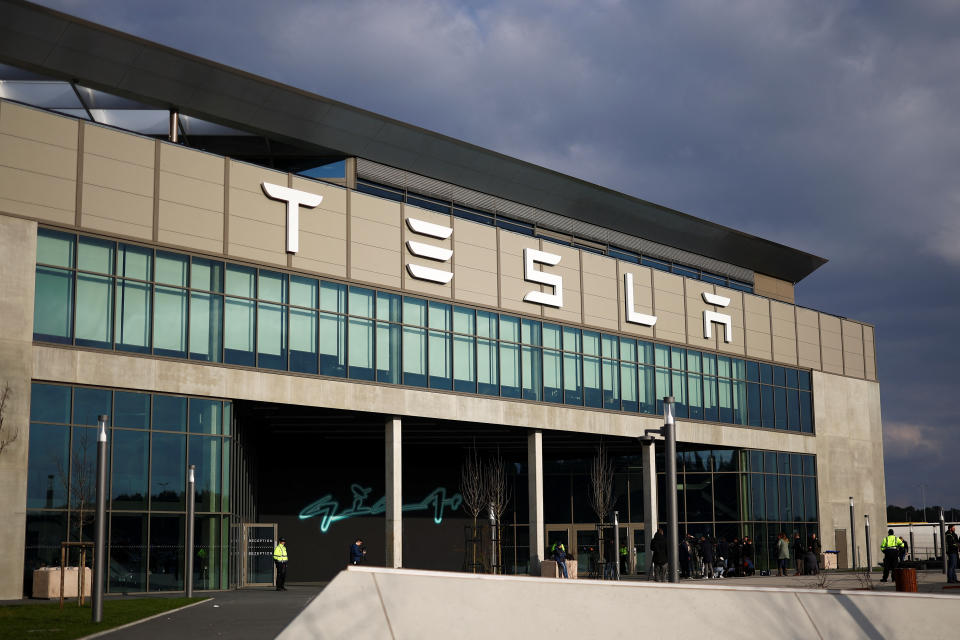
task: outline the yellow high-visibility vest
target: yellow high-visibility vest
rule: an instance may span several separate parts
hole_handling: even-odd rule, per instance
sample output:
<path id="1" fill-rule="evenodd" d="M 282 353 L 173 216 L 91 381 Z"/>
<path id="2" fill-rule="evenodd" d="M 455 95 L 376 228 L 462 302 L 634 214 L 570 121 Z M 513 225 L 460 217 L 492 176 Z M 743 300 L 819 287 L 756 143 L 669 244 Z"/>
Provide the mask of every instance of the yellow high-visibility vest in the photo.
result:
<path id="1" fill-rule="evenodd" d="M 903 544 L 896 535 L 887 535 L 883 540 L 881 545 L 881 549 L 885 550 L 889 548 L 896 548 L 904 545 Z"/>
<path id="2" fill-rule="evenodd" d="M 273 555 L 273 560 L 280 562 L 288 562 L 288 556 L 285 544 L 278 544 L 275 549 Z"/>

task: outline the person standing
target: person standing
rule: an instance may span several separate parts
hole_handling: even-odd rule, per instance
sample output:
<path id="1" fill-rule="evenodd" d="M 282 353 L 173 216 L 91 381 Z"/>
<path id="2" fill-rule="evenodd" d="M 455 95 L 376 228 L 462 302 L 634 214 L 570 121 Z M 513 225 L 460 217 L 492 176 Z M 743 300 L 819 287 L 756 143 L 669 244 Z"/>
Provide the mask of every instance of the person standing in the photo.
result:
<path id="1" fill-rule="evenodd" d="M 288 552 L 285 543 L 285 538 L 280 537 L 273 553 L 273 557 L 276 568 L 276 591 L 286 591 L 285 583 L 288 559 Z"/>
<path id="2" fill-rule="evenodd" d="M 666 568 L 668 561 L 668 555 L 667 544 L 663 529 L 658 528 L 651 541 L 651 547 L 653 567 L 654 580 L 658 582 L 663 582 L 666 577 Z"/>
<path id="3" fill-rule="evenodd" d="M 731 558 L 730 553 L 730 546 L 727 542 L 725 537 L 721 536 L 719 539 L 718 548 L 719 562 L 721 566 L 721 572 L 720 577 L 724 579 L 727 575 L 727 572 Z"/>
<path id="4" fill-rule="evenodd" d="M 814 569 L 813 573 L 815 574 L 819 573 L 820 563 L 820 559 L 822 548 L 816 533 L 811 533 L 809 538 L 808 547 L 808 553 L 812 554 L 814 558 Z M 808 567 L 809 570 L 811 567 Z"/>
<path id="5" fill-rule="evenodd" d="M 703 576 L 705 579 L 709 579 L 713 578 L 714 568 L 714 549 L 711 541 L 707 536 L 702 536 L 700 542 L 700 552 L 703 565 Z"/>
<path id="6" fill-rule="evenodd" d="M 887 582 L 891 571 L 895 570 L 898 564 L 899 548 L 903 543 L 894 533 L 893 529 L 888 529 L 888 534 L 883 540 L 880 547 L 884 557 L 883 566 L 884 564 L 884 573 L 881 582 Z"/>
<path id="7" fill-rule="evenodd" d="M 956 571 L 958 563 L 958 550 L 960 550 L 960 544 L 958 544 L 958 538 L 955 525 L 951 525 L 944 537 L 945 543 L 945 547 L 947 558 L 947 583 L 958 583 Z"/>
<path id="8" fill-rule="evenodd" d="M 902 536 L 900 536 L 899 539 L 902 544 L 899 555 L 899 561 L 901 565 L 904 562 L 908 551 L 908 546 L 906 542 Z"/>
<path id="9" fill-rule="evenodd" d="M 362 539 L 358 538 L 351 546 L 350 551 L 350 565 L 358 565 L 362 564 L 366 551 Z"/>
<path id="10" fill-rule="evenodd" d="M 558 577 L 565 579 L 569 579 L 566 563 L 567 556 L 564 544 L 561 542 L 553 544 L 553 556 L 557 566 L 557 571 Z"/>
<path id="11" fill-rule="evenodd" d="M 784 576 L 788 575 L 788 570 L 787 568 L 790 557 L 790 547 L 785 533 L 781 532 L 778 536 L 777 548 L 778 576 Z"/>
<path id="12" fill-rule="evenodd" d="M 751 576 L 755 574 L 754 551 L 754 546 L 750 537 L 744 535 L 741 551 L 743 566 L 743 574 L 746 576 Z"/>
<path id="13" fill-rule="evenodd" d="M 806 553 L 806 549 L 799 533 L 795 533 L 793 544 L 793 549 L 796 568 L 795 576 L 803 575 L 805 573 L 804 568 L 804 560 Z"/>

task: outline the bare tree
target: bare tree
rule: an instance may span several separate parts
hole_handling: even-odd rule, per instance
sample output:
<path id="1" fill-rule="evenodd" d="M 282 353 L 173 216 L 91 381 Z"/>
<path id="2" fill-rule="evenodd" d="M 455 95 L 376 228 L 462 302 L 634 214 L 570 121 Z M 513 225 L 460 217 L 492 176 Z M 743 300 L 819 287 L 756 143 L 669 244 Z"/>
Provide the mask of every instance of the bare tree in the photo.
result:
<path id="1" fill-rule="evenodd" d="M 56 462 L 59 480 L 69 500 L 71 525 L 77 528 L 77 541 L 83 541 L 83 526 L 92 523 L 95 514 L 90 510 L 95 499 L 96 481 L 96 449 L 90 446 L 91 438 L 95 436 L 95 430 L 76 426 L 74 430 L 72 461 L 68 464 L 58 458 Z"/>
<path id="2" fill-rule="evenodd" d="M 479 540 L 478 521 L 479 515 L 486 505 L 487 501 L 483 468 L 478 452 L 475 447 L 471 447 L 468 451 L 461 469 L 460 486 L 460 492 L 463 498 L 463 504 L 465 509 L 472 517 L 473 522 L 466 537 L 469 548 L 466 552 L 465 562 L 474 573 L 481 564 L 482 557 L 478 559 L 478 544 Z"/>
<path id="3" fill-rule="evenodd" d="M 0 455 L 10 445 L 17 440 L 20 430 L 5 421 L 7 410 L 7 405 L 11 395 L 10 383 L 6 383 L 0 396 Z"/>
<path id="4" fill-rule="evenodd" d="M 498 452 L 495 456 L 489 458 L 484 466 L 484 472 L 486 496 L 491 516 L 492 557 L 490 565 L 502 567 L 502 517 L 506 510 L 509 503 L 509 494 L 506 464 Z"/>
<path id="5" fill-rule="evenodd" d="M 613 490 L 614 468 L 613 463 L 609 458 L 605 447 L 600 445 L 590 467 L 590 503 L 600 523 L 604 523 L 613 505 Z"/>

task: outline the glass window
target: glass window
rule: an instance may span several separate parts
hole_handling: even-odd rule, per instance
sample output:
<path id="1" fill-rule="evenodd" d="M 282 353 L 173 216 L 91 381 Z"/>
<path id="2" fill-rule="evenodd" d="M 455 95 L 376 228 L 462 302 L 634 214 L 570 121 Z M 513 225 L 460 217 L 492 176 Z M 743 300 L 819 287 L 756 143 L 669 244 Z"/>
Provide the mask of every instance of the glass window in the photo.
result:
<path id="1" fill-rule="evenodd" d="M 479 310 L 476 312 L 477 326 L 477 335 L 481 337 L 494 339 L 498 338 L 498 316 L 494 313 Z"/>
<path id="2" fill-rule="evenodd" d="M 687 353 L 687 371 L 695 373 L 701 373 L 702 371 L 701 363 L 702 355 L 700 351 L 690 350 Z"/>
<path id="3" fill-rule="evenodd" d="M 213 434 L 219 434 L 222 421 L 221 415 L 222 409 L 222 402 L 218 400 L 214 400 L 199 398 L 193 398 L 189 400 L 189 420 L 190 430 L 192 433 Z"/>
<path id="4" fill-rule="evenodd" d="M 37 234 L 37 263 L 68 268 L 74 268 L 74 256 L 76 239 L 75 235 L 49 229 L 39 228 Z"/>
<path id="5" fill-rule="evenodd" d="M 773 428 L 775 425 L 775 417 L 774 396 L 773 387 L 764 384 L 760 385 L 761 393 L 761 405 L 762 427 Z"/>
<path id="6" fill-rule="evenodd" d="M 687 401 L 689 406 L 689 417 L 693 419 L 703 419 L 703 404 L 702 379 L 700 375 L 691 373 L 687 375 L 687 383 L 688 397 Z"/>
<path id="7" fill-rule="evenodd" d="M 799 395 L 800 409 L 800 419 L 801 431 L 805 433 L 813 433 L 812 410 L 812 402 L 811 393 L 806 391 L 801 391 Z"/>
<path id="8" fill-rule="evenodd" d="M 500 342 L 500 380 L 501 384 L 500 393 L 503 397 L 517 398 L 521 397 L 520 360 L 520 350 L 517 344 L 505 342 Z M 501 336 L 505 339 L 519 339 L 519 323 L 517 319 L 504 316 L 501 320 Z M 504 324 L 504 320 L 510 320 Z"/>
<path id="9" fill-rule="evenodd" d="M 29 447 L 27 508 L 65 508 L 68 486 L 69 444 L 69 427 L 34 423 L 30 425 Z"/>
<path id="10" fill-rule="evenodd" d="M 711 376 L 703 376 L 703 419 L 714 422 L 718 421 L 719 417 L 718 404 L 717 379 Z"/>
<path id="11" fill-rule="evenodd" d="M 718 381 L 717 403 L 718 411 L 716 420 L 725 423 L 733 423 L 733 381 L 723 378 L 719 378 Z"/>
<path id="12" fill-rule="evenodd" d="M 49 342 L 70 343 L 73 336 L 73 273 L 59 269 L 37 266 L 35 281 L 34 334 L 35 339 Z"/>
<path id="13" fill-rule="evenodd" d="M 653 367 L 649 366 L 638 366 L 638 392 L 639 412 L 647 414 L 657 414 L 657 402 L 654 371 Z"/>
<path id="14" fill-rule="evenodd" d="M 638 350 L 637 359 L 638 363 L 649 364 L 654 364 L 654 345 L 651 343 L 643 341 L 638 341 Z"/>
<path id="15" fill-rule="evenodd" d="M 30 416 L 32 421 L 70 423 L 71 407 L 71 387 L 67 386 L 32 383 L 31 388 Z"/>
<path id="16" fill-rule="evenodd" d="M 97 459 L 97 429 L 93 427 L 72 427 L 72 434 L 70 468 L 70 486 L 68 496 L 71 509 L 83 511 L 93 509 L 95 505 L 96 471 Z M 81 524 L 92 524 L 92 514 L 85 514 L 80 517 Z"/>
<path id="17" fill-rule="evenodd" d="M 476 339 L 471 335 L 462 335 L 458 333 L 453 336 L 454 390 L 463 392 L 476 393 L 476 364 L 475 349 Z M 472 334 L 474 330 L 474 317 L 471 311 L 456 307 L 454 311 L 454 326 L 455 330 L 464 334 Z"/>
<path id="18" fill-rule="evenodd" d="M 794 389 L 785 390 L 787 405 L 787 421 L 789 429 L 799 431 L 801 427 L 800 419 L 799 398 L 799 392 Z"/>
<path id="19" fill-rule="evenodd" d="M 601 374 L 603 393 L 603 407 L 607 409 L 620 410 L 620 394 L 619 371 L 618 362 L 611 360 L 603 359 L 601 362 Z"/>
<path id="20" fill-rule="evenodd" d="M 378 320 L 384 320 L 392 322 L 401 322 L 401 297 L 398 295 L 380 292 L 378 292 L 376 302 L 377 305 L 376 314 Z"/>
<path id="21" fill-rule="evenodd" d="M 708 473 L 686 473 L 684 479 L 684 489 L 686 501 L 686 516 L 688 521 L 711 521 L 713 517 L 712 475 Z"/>
<path id="22" fill-rule="evenodd" d="M 155 278 L 156 282 L 169 285 L 184 287 L 188 286 L 188 256 L 157 250 L 155 260 Z"/>
<path id="23" fill-rule="evenodd" d="M 375 303 L 375 295 L 373 290 L 356 287 L 350 287 L 348 299 L 348 313 L 352 316 L 370 318 L 374 317 Z"/>
<path id="24" fill-rule="evenodd" d="M 522 347 L 522 360 L 521 364 L 522 378 L 522 398 L 529 400 L 542 400 L 542 353 L 540 348 L 526 345 Z M 531 339 L 540 337 L 530 334 Z M 539 329 L 539 323 L 537 323 L 537 329 Z M 526 320 L 524 326 L 526 329 Z"/>
<path id="25" fill-rule="evenodd" d="M 426 330 L 410 326 L 403 326 L 403 384 L 423 387 L 427 387 L 427 343 Z M 421 301 L 411 300 L 404 298 L 404 321 L 418 320 L 421 325 L 425 320 L 426 305 Z"/>
<path id="26" fill-rule="evenodd" d="M 525 344 L 536 346 L 541 346 L 542 342 L 542 336 L 541 323 L 537 321 L 526 319 L 522 319 L 521 336 L 521 341 Z"/>
<path id="27" fill-rule="evenodd" d="M 638 391 L 637 365 L 627 362 L 621 362 L 620 367 L 621 394 L 622 410 L 630 412 L 635 412 L 639 411 Z"/>
<path id="28" fill-rule="evenodd" d="M 226 297 L 225 301 L 224 326 L 224 363 L 248 366 L 255 366 L 255 315 L 256 309 L 254 301 L 237 298 Z M 228 267 L 227 276 L 229 290 L 230 272 Z"/>
<path id="29" fill-rule="evenodd" d="M 112 514 L 110 523 L 110 565 L 108 590 L 113 593 L 141 592 L 146 590 L 147 534 L 147 515 Z"/>
<path id="30" fill-rule="evenodd" d="M 114 407 L 113 424 L 117 427 L 144 429 L 149 428 L 150 416 L 150 394 L 119 391 L 115 391 L 114 396 Z"/>
<path id="31" fill-rule="evenodd" d="M 752 513 L 750 514 L 754 520 L 766 520 L 766 503 L 764 493 L 764 476 L 758 474 L 750 477 L 749 481 L 750 485 L 750 492 L 751 500 L 750 504 Z"/>
<path id="32" fill-rule="evenodd" d="M 579 405 L 583 404 L 582 356 L 576 353 L 564 352 L 563 357 L 564 363 L 563 368 L 564 390 L 564 403 L 568 404 Z M 564 343 L 566 348 L 567 340 L 567 329 L 564 327 Z"/>
<path id="33" fill-rule="evenodd" d="M 747 384 L 741 380 L 733 380 L 733 423 L 743 425 L 747 424 L 748 404 L 748 393 Z"/>
<path id="34" fill-rule="evenodd" d="M 233 264 L 227 264 L 225 275 L 225 290 L 227 294 L 247 298 L 256 298 L 256 271 L 254 268 Z"/>
<path id="35" fill-rule="evenodd" d="M 117 280 L 116 286 L 114 323 L 116 327 L 116 346 L 117 350 L 144 353 L 149 353 L 151 344 L 150 340 L 151 332 L 153 288 L 148 284 L 131 280 Z"/>
<path id="36" fill-rule="evenodd" d="M 320 361 L 319 372 L 324 375 L 342 377 L 346 377 L 346 321 L 345 316 L 326 313 L 321 313 L 319 319 L 319 343 Z M 323 306 L 323 290 L 321 286 L 321 306 Z"/>
<path id="37" fill-rule="evenodd" d="M 221 478 L 220 467 L 220 449 L 221 439 L 203 436 L 191 436 L 189 447 L 189 464 L 197 466 L 194 473 L 195 481 L 195 507 L 197 512 L 219 511 L 220 503 L 220 482 Z"/>
<path id="38" fill-rule="evenodd" d="M 549 349 L 543 349 L 543 399 L 548 402 L 556 402 L 558 403 L 563 401 L 562 373 L 562 365 L 561 352 Z M 544 338 L 546 343 L 547 331 L 547 325 L 544 325 Z M 557 331 L 556 338 L 559 343 L 559 331 Z"/>
<path id="39" fill-rule="evenodd" d="M 688 416 L 688 395 L 686 385 L 686 377 L 682 370 L 675 370 L 671 372 L 671 394 L 674 398 L 675 404 L 675 413 L 677 418 L 684 418 Z"/>
<path id="40" fill-rule="evenodd" d="M 60 561 L 60 543 L 67 538 L 67 514 L 63 512 L 28 512 L 26 513 L 25 542 L 25 569 L 31 571 L 46 566 L 57 566 Z"/>
<path id="41" fill-rule="evenodd" d="M 618 347 L 618 337 L 605 334 L 601 335 L 601 353 L 602 357 L 607 358 L 616 359 L 620 357 Z"/>
<path id="42" fill-rule="evenodd" d="M 798 388 L 799 381 L 798 380 L 798 371 L 795 369 L 786 369 L 786 386 L 790 388 Z"/>
<path id="43" fill-rule="evenodd" d="M 378 322 L 376 326 L 377 376 L 378 381 L 397 384 L 400 382 L 401 325 Z M 396 296 L 398 309 L 399 307 L 399 296 Z M 382 296 L 378 296 L 378 304 Z"/>
<path id="44" fill-rule="evenodd" d="M 790 477 L 791 487 L 791 501 L 792 513 L 791 515 L 793 519 L 804 520 L 803 487 L 803 478 L 799 476 Z"/>
<path id="45" fill-rule="evenodd" d="M 808 371 L 798 371 L 798 382 L 800 390 L 811 390 L 811 373 Z"/>
<path id="46" fill-rule="evenodd" d="M 102 274 L 113 275 L 114 271 L 116 244 L 111 241 L 90 237 L 80 236 L 78 249 L 77 266 L 79 270 L 95 272 Z"/>
<path id="47" fill-rule="evenodd" d="M 403 322 L 408 325 L 423 326 L 427 326 L 427 301 L 418 299 L 406 297 L 403 300 Z"/>
<path id="48" fill-rule="evenodd" d="M 224 302 L 223 296 L 213 294 L 201 293 L 193 291 L 190 296 L 190 337 L 189 346 L 191 359 L 210 362 L 220 362 L 222 358 L 222 328 L 224 320 L 223 306 Z"/>
<path id="49" fill-rule="evenodd" d="M 787 410 L 786 389 L 776 386 L 774 395 L 775 407 L 775 426 L 779 429 L 787 429 Z"/>
<path id="50" fill-rule="evenodd" d="M 542 326 L 542 343 L 545 348 L 556 349 L 561 349 L 561 330 L 560 326 L 552 324 L 544 323 Z"/>
<path id="51" fill-rule="evenodd" d="M 282 304 L 287 302 L 287 276 L 285 274 L 263 270 L 260 270 L 258 280 L 258 299 Z"/>
<path id="52" fill-rule="evenodd" d="M 222 293 L 224 289 L 223 278 L 224 280 L 224 263 L 201 258 L 193 257 L 191 264 L 191 285 L 193 289 Z"/>
<path id="53" fill-rule="evenodd" d="M 429 302 L 429 328 L 445 331 L 450 331 L 452 328 L 452 309 L 450 305 L 434 302 Z"/>
<path id="54" fill-rule="evenodd" d="M 153 341 L 155 354 L 169 357 L 182 358 L 186 357 L 187 294 L 185 290 L 160 286 L 156 286 L 154 292 L 154 306 L 155 312 Z"/>
<path id="55" fill-rule="evenodd" d="M 149 591 L 172 591 L 183 590 L 184 544 L 184 515 L 150 515 L 149 586 Z"/>
<path id="56" fill-rule="evenodd" d="M 498 354 L 497 343 L 493 340 L 478 338 L 477 343 L 477 367 L 478 393 L 488 395 L 499 395 Z M 478 311 L 478 332 L 492 329 L 480 315 L 486 312 Z M 495 333 L 495 324 L 493 329 Z"/>
<path id="57" fill-rule="evenodd" d="M 765 474 L 764 476 L 766 507 L 766 520 L 773 521 L 778 519 L 779 508 L 778 501 L 779 490 L 776 475 Z"/>
<path id="58" fill-rule="evenodd" d="M 153 429 L 176 431 L 186 431 L 187 415 L 187 398 L 178 396 L 153 395 L 152 425 Z"/>
<path id="59" fill-rule="evenodd" d="M 318 350 L 317 346 L 318 326 L 318 316 L 316 311 L 290 306 L 289 311 L 290 339 L 289 367 L 291 371 L 306 373 L 318 373 Z M 291 297 L 293 297 L 293 284 L 291 280 Z M 316 288 L 314 288 L 314 299 L 316 299 Z"/>
<path id="60" fill-rule="evenodd" d="M 111 509 L 145 510 L 147 506 L 148 482 L 148 433 L 141 431 L 129 431 L 118 429 L 113 431 L 112 446 L 112 472 L 110 481 L 112 504 Z"/>
<path id="61" fill-rule="evenodd" d="M 804 475 L 812 476 L 815 475 L 815 460 L 814 456 L 810 455 L 802 455 L 802 471 Z"/>
<path id="62" fill-rule="evenodd" d="M 774 376 L 774 380 L 773 384 L 777 386 L 786 386 L 786 371 L 784 367 L 778 366 L 773 367 Z"/>
<path id="63" fill-rule="evenodd" d="M 671 357 L 671 362 L 670 367 L 676 370 L 684 370 L 686 367 L 685 362 L 686 350 L 678 347 L 670 347 Z"/>
<path id="64" fill-rule="evenodd" d="M 500 317 L 500 339 L 503 341 L 516 342 L 520 342 L 520 319 L 504 315 Z"/>
<path id="65" fill-rule="evenodd" d="M 113 335 L 112 316 L 113 306 L 113 278 L 84 273 L 77 273 L 76 339 L 77 345 L 104 348 L 111 348 Z"/>
<path id="66" fill-rule="evenodd" d="M 283 370 L 287 370 L 287 332 L 286 327 L 287 307 L 277 304 L 258 303 L 257 331 L 258 367 Z"/>
<path id="67" fill-rule="evenodd" d="M 773 366 L 765 363 L 760 363 L 759 368 L 760 382 L 764 384 L 773 384 Z M 748 365 L 749 368 L 749 362 Z"/>
<path id="68" fill-rule="evenodd" d="M 637 362 L 637 340 L 626 338 L 620 338 L 619 341 L 620 355 L 620 359 L 624 361 L 633 362 Z"/>
<path id="69" fill-rule="evenodd" d="M 803 479 L 804 481 L 804 509 L 806 522 L 817 523 L 818 517 L 816 483 L 816 478 L 812 477 L 807 477 Z"/>
<path id="70" fill-rule="evenodd" d="M 77 387 L 74 389 L 73 414 L 73 424 L 97 426 L 100 415 L 107 415 L 107 424 L 111 425 L 112 411 L 112 391 L 108 389 Z"/>
<path id="71" fill-rule="evenodd" d="M 341 313 L 346 313 L 346 286 L 341 284 L 326 282 L 321 282 L 320 287 L 320 310 Z"/>
<path id="72" fill-rule="evenodd" d="M 452 389 L 452 338 L 450 333 L 430 330 L 428 338 L 430 387 L 444 389 Z M 431 303 L 431 326 L 435 320 L 433 307 L 435 303 Z M 449 318 L 449 306 L 444 313 L 439 314 L 441 318 Z"/>
<path id="73" fill-rule="evenodd" d="M 151 495 L 151 508 L 155 510 L 185 510 L 186 462 L 186 444 L 184 435 L 153 432 L 151 436 L 152 444 Z"/>

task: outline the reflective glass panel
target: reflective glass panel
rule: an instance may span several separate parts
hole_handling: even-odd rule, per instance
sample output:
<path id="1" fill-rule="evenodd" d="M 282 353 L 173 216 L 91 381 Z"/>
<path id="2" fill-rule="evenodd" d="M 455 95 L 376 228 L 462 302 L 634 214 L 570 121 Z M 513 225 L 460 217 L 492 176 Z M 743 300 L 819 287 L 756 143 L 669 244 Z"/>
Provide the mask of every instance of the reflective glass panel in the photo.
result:
<path id="1" fill-rule="evenodd" d="M 186 357 L 187 292 L 182 289 L 176 289 L 168 287 L 156 286 L 154 292 L 154 306 L 155 312 L 153 337 L 154 349 L 155 354 L 171 357 L 182 358 Z"/>
<path id="2" fill-rule="evenodd" d="M 30 417 L 34 421 L 65 423 L 69 423 L 71 414 L 71 387 L 67 386 L 32 383 L 31 388 Z"/>
<path id="3" fill-rule="evenodd" d="M 222 419 L 221 415 L 222 411 L 222 402 L 218 400 L 213 400 L 201 398 L 191 398 L 189 401 L 189 425 L 191 433 L 212 434 L 220 434 Z"/>
<path id="4" fill-rule="evenodd" d="M 148 586 L 150 591 L 170 591 L 183 590 L 184 517 L 180 515 L 151 515 L 150 521 L 149 576 L 149 582 Z"/>
<path id="5" fill-rule="evenodd" d="M 287 338 L 286 321 L 287 307 L 276 304 L 258 303 L 257 333 L 258 366 L 265 368 L 287 370 Z"/>
<path id="6" fill-rule="evenodd" d="M 185 435 L 153 432 L 151 436 L 152 445 L 151 492 L 151 508 L 155 510 L 185 510 L 186 466 L 186 444 Z"/>
<path id="7" fill-rule="evenodd" d="M 146 590 L 147 536 L 147 515 L 113 514 L 110 520 L 110 565 L 108 590 L 113 593 L 140 592 Z"/>
<path id="8" fill-rule="evenodd" d="M 324 375 L 342 377 L 346 377 L 346 320 L 344 316 L 325 313 L 321 313 L 319 320 L 319 341 L 320 363 L 320 374 Z M 321 289 L 321 301 L 323 298 L 323 289 Z"/>
<path id="9" fill-rule="evenodd" d="M 69 427 L 34 423 L 30 425 L 28 474 L 27 479 L 27 508 L 43 508 L 50 509 L 65 508 L 68 488 L 69 442 Z"/>
<path id="10" fill-rule="evenodd" d="M 104 348 L 112 348 L 113 330 L 112 318 L 113 312 L 113 278 L 84 273 L 77 273 L 76 345 Z"/>
<path id="11" fill-rule="evenodd" d="M 153 396 L 152 428 L 161 430 L 174 431 L 186 431 L 187 423 L 187 398 L 178 396 L 158 395 Z"/>
<path id="12" fill-rule="evenodd" d="M 150 353 L 150 345 L 152 313 L 152 286 L 148 284 L 129 280 L 117 280 L 116 285 L 115 307 L 116 347 L 119 350 L 143 353 Z"/>
<path id="13" fill-rule="evenodd" d="M 220 438 L 201 436 L 191 436 L 189 446 L 189 465 L 196 465 L 195 474 L 195 508 L 197 512 L 208 512 L 220 509 L 220 481 L 221 477 L 220 462 Z"/>
<path id="14" fill-rule="evenodd" d="M 117 391 L 114 394 L 114 408 L 113 425 L 119 427 L 145 429 L 149 428 L 150 414 L 150 394 L 140 393 Z"/>
<path id="15" fill-rule="evenodd" d="M 558 351 L 543 349 L 543 400 L 550 402 L 563 402 L 562 374 L 562 366 L 561 353 Z M 546 335 L 546 325 L 544 331 Z"/>
<path id="16" fill-rule="evenodd" d="M 116 428 L 113 433 L 112 449 L 111 502 L 112 509 L 145 510 L 147 506 L 148 484 L 148 454 L 149 450 L 148 433 L 144 431 L 128 431 Z"/>
<path id="17" fill-rule="evenodd" d="M 112 391 L 108 389 L 78 387 L 74 389 L 73 414 L 73 424 L 97 426 L 99 415 L 107 415 L 107 425 L 111 425 L 112 413 Z"/>
<path id="18" fill-rule="evenodd" d="M 74 278 L 72 272 L 59 269 L 37 266 L 35 279 L 34 336 L 37 340 L 52 342 L 67 343 L 71 342 L 73 335 L 73 288 Z"/>
<path id="19" fill-rule="evenodd" d="M 376 339 L 377 359 L 377 380 L 396 384 L 400 382 L 401 327 L 397 324 L 378 322 Z"/>
<path id="20" fill-rule="evenodd" d="M 68 268 L 74 267 L 74 256 L 76 241 L 76 235 L 48 229 L 40 228 L 37 232 L 37 263 Z"/>
<path id="21" fill-rule="evenodd" d="M 222 358 L 223 338 L 222 334 L 224 299 L 221 295 L 191 292 L 190 299 L 190 339 L 189 346 L 191 359 L 210 362 L 220 362 Z"/>
<path id="22" fill-rule="evenodd" d="M 77 266 L 79 270 L 94 272 L 100 274 L 112 275 L 114 271 L 116 246 L 114 242 L 97 238 L 80 236 L 78 244 Z"/>

